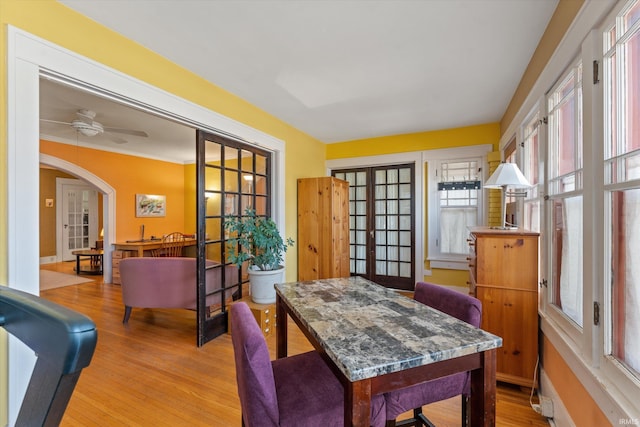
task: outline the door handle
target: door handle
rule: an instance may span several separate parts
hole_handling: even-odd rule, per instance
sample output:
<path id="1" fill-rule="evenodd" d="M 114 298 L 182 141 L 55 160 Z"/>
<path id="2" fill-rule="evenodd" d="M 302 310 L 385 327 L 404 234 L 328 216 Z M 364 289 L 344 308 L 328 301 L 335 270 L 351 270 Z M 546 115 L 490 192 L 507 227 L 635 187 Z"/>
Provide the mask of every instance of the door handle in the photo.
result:
<path id="1" fill-rule="evenodd" d="M 373 238 L 374 238 L 374 230 L 371 230 L 370 233 L 370 237 Z"/>
<path id="2" fill-rule="evenodd" d="M 68 224 L 64 224 L 64 227 L 65 229 L 68 228 Z"/>

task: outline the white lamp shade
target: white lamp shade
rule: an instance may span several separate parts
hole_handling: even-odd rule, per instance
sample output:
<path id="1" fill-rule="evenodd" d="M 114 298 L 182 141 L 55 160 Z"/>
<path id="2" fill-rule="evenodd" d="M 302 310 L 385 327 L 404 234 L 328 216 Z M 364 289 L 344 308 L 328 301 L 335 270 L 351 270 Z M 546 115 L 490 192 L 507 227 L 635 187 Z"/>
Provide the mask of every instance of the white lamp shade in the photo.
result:
<path id="1" fill-rule="evenodd" d="M 513 188 L 529 188 L 531 185 L 519 169 L 515 163 L 501 163 L 484 185 L 485 188 L 494 188 L 498 189 L 503 188 L 506 186 Z"/>

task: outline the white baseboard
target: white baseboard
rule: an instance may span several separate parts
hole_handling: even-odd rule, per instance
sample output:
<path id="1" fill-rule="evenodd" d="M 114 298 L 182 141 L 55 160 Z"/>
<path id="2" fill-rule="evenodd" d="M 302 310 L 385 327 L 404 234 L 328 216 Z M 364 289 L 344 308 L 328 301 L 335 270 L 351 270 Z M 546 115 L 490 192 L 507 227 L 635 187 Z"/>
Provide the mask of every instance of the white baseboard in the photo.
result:
<path id="1" fill-rule="evenodd" d="M 51 256 L 47 257 L 41 257 L 40 260 L 40 264 L 47 264 L 54 263 L 58 262 L 56 256 Z"/>

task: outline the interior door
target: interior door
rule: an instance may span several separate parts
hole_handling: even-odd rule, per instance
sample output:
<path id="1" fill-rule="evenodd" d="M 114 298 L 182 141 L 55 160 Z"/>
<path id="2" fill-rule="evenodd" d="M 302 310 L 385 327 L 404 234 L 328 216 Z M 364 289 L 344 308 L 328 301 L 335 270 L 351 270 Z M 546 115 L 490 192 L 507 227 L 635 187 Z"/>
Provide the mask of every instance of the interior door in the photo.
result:
<path id="1" fill-rule="evenodd" d="M 59 253 L 63 261 L 75 260 L 75 256 L 71 253 L 76 250 L 89 249 L 97 239 L 98 233 L 98 197 L 97 190 L 79 180 L 63 179 L 57 178 L 57 197 L 59 201 L 59 212 L 57 216 L 58 232 L 58 239 L 61 243 Z"/>
<path id="2" fill-rule="evenodd" d="M 254 209 L 258 215 L 271 215 L 271 153 L 231 138 L 198 130 L 197 135 L 197 217 L 198 263 L 197 285 L 198 307 L 198 342 L 199 346 L 220 335 L 227 332 L 229 303 L 248 294 L 248 276 L 246 267 L 239 269 L 227 261 L 227 240 L 229 236 L 223 226 L 225 217 L 241 216 L 247 207 Z"/>
<path id="3" fill-rule="evenodd" d="M 415 189 L 413 164 L 406 164 L 333 171 L 332 175 L 349 182 L 350 224 L 350 274 L 364 277 L 374 282 L 391 288 L 413 290 L 415 285 L 414 263 L 415 251 L 415 210 L 414 195 Z"/>

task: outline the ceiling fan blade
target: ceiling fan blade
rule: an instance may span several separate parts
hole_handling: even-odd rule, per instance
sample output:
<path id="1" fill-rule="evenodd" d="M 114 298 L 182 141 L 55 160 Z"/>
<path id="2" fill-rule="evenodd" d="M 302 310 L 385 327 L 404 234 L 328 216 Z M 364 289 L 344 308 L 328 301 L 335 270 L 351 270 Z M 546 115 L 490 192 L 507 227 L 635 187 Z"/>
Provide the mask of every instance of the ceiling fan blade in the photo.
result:
<path id="1" fill-rule="evenodd" d="M 58 124 L 65 125 L 70 125 L 72 124 L 68 122 L 56 121 L 57 120 L 40 119 L 40 121 L 48 123 Z"/>
<path id="2" fill-rule="evenodd" d="M 125 139 L 116 135 L 113 135 L 109 133 L 105 133 L 105 136 L 109 139 L 115 143 L 120 144 L 128 143 L 129 142 Z"/>
<path id="3" fill-rule="evenodd" d="M 104 127 L 105 132 L 112 132 L 125 134 L 135 136 L 144 137 L 148 137 L 148 135 L 146 132 L 137 130 L 108 127 Z"/>

